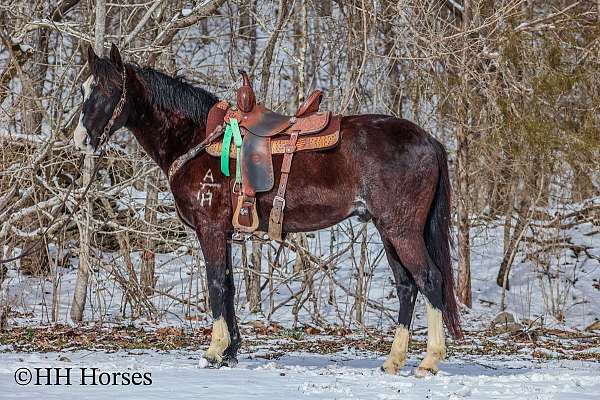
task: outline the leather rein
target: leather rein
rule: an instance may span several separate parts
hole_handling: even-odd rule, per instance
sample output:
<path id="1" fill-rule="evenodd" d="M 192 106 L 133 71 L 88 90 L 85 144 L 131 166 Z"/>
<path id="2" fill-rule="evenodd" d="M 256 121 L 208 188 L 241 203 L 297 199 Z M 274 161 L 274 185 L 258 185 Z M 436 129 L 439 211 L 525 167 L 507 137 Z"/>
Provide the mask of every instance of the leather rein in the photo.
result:
<path id="1" fill-rule="evenodd" d="M 127 93 L 126 84 L 126 68 L 124 63 L 121 76 L 122 78 L 122 92 L 120 98 L 113 111 L 109 120 L 106 124 L 99 139 L 98 148 L 94 155 L 101 157 L 105 150 L 104 145 L 108 140 L 110 132 L 116 121 L 120 116 L 123 110 L 126 100 Z M 31 254 L 40 246 L 56 221 L 58 215 L 58 211 L 64 208 L 75 184 L 75 180 L 72 180 L 68 188 L 68 192 L 57 209 L 56 214 L 52 215 L 53 219 L 49 226 L 45 229 L 40 238 L 29 247 L 21 252 L 19 256 L 4 259 L 0 259 L 0 265 L 10 262 L 18 260 Z M 100 163 L 96 163 L 89 181 L 81 195 L 78 199 L 73 209 L 68 213 L 68 217 L 62 224 L 58 230 L 64 229 L 73 219 L 74 214 L 78 211 L 81 206 L 82 201 L 88 193 L 100 167 Z M 81 170 L 86 155 L 82 154 L 78 162 L 78 169 Z"/>
<path id="2" fill-rule="evenodd" d="M 173 162 L 169 168 L 167 175 L 169 183 L 171 182 L 176 173 L 188 162 L 194 158 L 202 151 L 206 149 L 215 140 L 220 137 L 223 133 L 222 126 L 217 126 L 215 130 L 207 137 L 200 143 L 189 150 L 184 154 L 179 157 Z"/>

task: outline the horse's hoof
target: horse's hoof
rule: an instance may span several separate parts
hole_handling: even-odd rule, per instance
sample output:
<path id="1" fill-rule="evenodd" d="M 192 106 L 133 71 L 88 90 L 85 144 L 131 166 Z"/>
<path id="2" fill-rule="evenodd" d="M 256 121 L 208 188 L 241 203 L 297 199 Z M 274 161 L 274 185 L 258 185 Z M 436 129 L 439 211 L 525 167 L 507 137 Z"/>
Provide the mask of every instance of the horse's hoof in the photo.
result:
<path id="1" fill-rule="evenodd" d="M 226 357 L 219 359 L 208 357 L 207 358 L 206 354 L 200 358 L 199 363 L 199 368 L 218 369 L 222 367 L 228 367 L 232 368 L 237 366 L 238 362 L 237 358 L 233 357 Z"/>
<path id="2" fill-rule="evenodd" d="M 223 360 L 224 359 L 220 356 L 215 355 L 208 351 L 206 351 L 200 359 L 199 363 L 199 367 L 202 368 L 219 368 L 222 364 Z"/>
<path id="3" fill-rule="evenodd" d="M 383 366 L 380 366 L 379 370 L 383 373 L 387 374 L 388 375 L 396 375 L 398 371 L 398 370 L 387 369 Z"/>
<path id="4" fill-rule="evenodd" d="M 236 367 L 238 363 L 238 361 L 236 357 L 225 357 L 221 362 L 221 366 L 224 366 L 232 368 Z"/>
<path id="5" fill-rule="evenodd" d="M 423 378 L 430 377 L 436 375 L 438 371 L 432 368 L 426 368 L 418 367 L 415 371 L 415 376 L 418 378 Z"/>
<path id="6" fill-rule="evenodd" d="M 214 360 L 210 360 L 203 356 L 199 359 L 198 366 L 198 367 L 203 369 L 208 368 L 214 368 L 215 366 L 215 362 Z"/>
<path id="7" fill-rule="evenodd" d="M 393 357 L 389 356 L 386 360 L 381 367 L 381 370 L 386 373 L 391 375 L 395 375 L 405 366 L 406 362 L 406 357 Z"/>
<path id="8" fill-rule="evenodd" d="M 380 368 L 381 371 L 387 374 L 392 375 L 396 375 L 402 367 L 391 363 L 384 363 Z"/>

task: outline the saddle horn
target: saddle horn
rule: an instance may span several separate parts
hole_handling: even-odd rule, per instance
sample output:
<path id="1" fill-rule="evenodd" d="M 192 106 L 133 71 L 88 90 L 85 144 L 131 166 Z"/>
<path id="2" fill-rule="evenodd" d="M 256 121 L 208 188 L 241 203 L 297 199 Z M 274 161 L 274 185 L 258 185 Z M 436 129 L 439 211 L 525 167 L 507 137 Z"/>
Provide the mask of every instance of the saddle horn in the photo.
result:
<path id="1" fill-rule="evenodd" d="M 238 72 L 242 75 L 243 81 L 242 86 L 238 89 L 237 94 L 237 106 L 239 110 L 246 113 L 251 111 L 254 107 L 256 103 L 254 92 L 251 85 L 246 71 L 240 69 Z"/>

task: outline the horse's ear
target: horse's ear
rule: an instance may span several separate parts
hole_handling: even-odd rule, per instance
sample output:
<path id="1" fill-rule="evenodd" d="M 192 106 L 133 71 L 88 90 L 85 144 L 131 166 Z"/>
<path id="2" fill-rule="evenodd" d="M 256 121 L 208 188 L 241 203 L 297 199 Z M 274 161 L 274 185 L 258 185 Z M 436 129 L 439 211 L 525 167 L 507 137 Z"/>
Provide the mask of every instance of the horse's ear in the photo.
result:
<path id="1" fill-rule="evenodd" d="M 93 47 L 90 44 L 87 49 L 87 59 L 88 65 L 93 74 L 93 71 L 94 73 L 96 63 L 98 59 L 98 57 L 94 51 Z"/>
<path id="2" fill-rule="evenodd" d="M 111 45 L 110 54 L 110 60 L 116 65 L 119 70 L 122 69 L 123 65 L 122 59 L 119 51 L 116 45 L 114 43 Z"/>

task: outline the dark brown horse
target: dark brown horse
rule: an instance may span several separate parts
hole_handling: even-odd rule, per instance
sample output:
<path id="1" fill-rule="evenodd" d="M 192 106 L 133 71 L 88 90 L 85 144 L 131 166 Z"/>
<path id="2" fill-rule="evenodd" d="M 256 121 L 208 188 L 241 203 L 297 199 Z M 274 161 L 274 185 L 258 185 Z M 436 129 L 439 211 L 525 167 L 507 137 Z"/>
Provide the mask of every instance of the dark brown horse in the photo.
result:
<path id="1" fill-rule="evenodd" d="M 396 333 L 390 354 L 383 367 L 389 373 L 396 373 L 405 363 L 411 322 L 417 291 L 421 292 L 427 300 L 428 337 L 427 354 L 417 372 L 422 374 L 438 372 L 438 363 L 445 355 L 443 320 L 452 336 L 462 337 L 454 294 L 449 239 L 450 209 L 450 190 L 446 152 L 440 143 L 418 126 L 406 120 L 384 115 L 358 115 L 344 117 L 341 124 L 342 140 L 338 147 L 330 151 L 297 153 L 291 170 L 286 198 L 287 202 L 283 233 L 311 231 L 329 227 L 351 216 L 371 220 L 379 231 L 395 280 L 400 306 Z M 207 113 L 218 99 L 206 91 L 151 69 L 124 64 L 117 48 L 113 45 L 109 58 L 99 58 L 90 48 L 87 59 L 91 74 L 82 87 L 84 102 L 80 123 L 74 134 L 76 143 L 88 149 L 95 149 L 118 128 L 127 127 L 166 175 L 173 161 L 204 139 Z M 171 188 L 182 220 L 197 233 L 206 264 L 210 303 L 214 320 L 211 345 L 204 355 L 209 362 L 219 365 L 235 363 L 241 341 L 234 310 L 234 284 L 231 255 L 232 217 L 231 194 L 233 179 L 220 174 L 219 160 L 203 152 L 184 166 L 171 182 Z M 274 193 L 258 195 L 259 230 L 266 231 Z M 281 156 L 275 156 L 274 166 L 281 165 Z M 276 182 L 280 174 L 276 167 Z"/>

